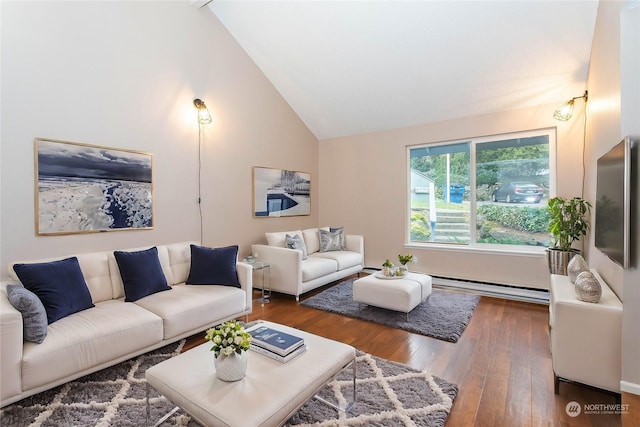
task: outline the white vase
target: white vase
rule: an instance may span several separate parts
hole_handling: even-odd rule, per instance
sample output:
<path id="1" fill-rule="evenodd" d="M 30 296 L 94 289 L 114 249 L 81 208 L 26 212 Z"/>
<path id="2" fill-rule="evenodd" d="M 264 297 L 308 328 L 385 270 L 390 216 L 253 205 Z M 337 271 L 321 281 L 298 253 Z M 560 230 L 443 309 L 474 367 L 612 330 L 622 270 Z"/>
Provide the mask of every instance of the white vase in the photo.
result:
<path id="1" fill-rule="evenodd" d="M 230 382 L 242 379 L 245 375 L 247 367 L 247 362 L 248 356 L 246 351 L 241 351 L 240 354 L 234 352 L 230 356 L 220 355 L 214 359 L 214 365 L 216 370 L 216 374 L 219 379 Z"/>

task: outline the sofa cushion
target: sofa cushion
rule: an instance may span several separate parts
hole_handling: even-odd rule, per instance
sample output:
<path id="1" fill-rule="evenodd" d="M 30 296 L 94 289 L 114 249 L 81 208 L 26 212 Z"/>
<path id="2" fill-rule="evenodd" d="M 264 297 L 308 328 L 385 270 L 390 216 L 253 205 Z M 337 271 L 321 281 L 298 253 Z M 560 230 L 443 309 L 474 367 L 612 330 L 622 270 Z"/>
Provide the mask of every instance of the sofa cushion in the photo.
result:
<path id="1" fill-rule="evenodd" d="M 307 258 L 307 252 L 304 240 L 303 240 L 302 236 L 297 234 L 292 236 L 287 233 L 285 241 L 286 247 L 291 249 L 300 250 L 302 253 L 302 258 L 303 260 Z"/>
<path id="2" fill-rule="evenodd" d="M 309 255 L 319 251 L 319 243 L 318 228 L 314 228 L 310 229 L 306 229 L 302 231 L 303 237 L 307 251 L 308 256 Z"/>
<path id="3" fill-rule="evenodd" d="M 102 364 L 111 365 L 113 361 L 123 357 L 130 358 L 130 354 L 160 342 L 163 334 L 161 318 L 137 305 L 125 303 L 121 300 L 111 300 L 98 303 L 93 308 L 75 313 L 60 320 L 49 326 L 47 339 L 41 344 L 25 343 L 22 370 L 24 390 L 31 389 L 90 369 Z"/>
<path id="4" fill-rule="evenodd" d="M 268 246 L 286 247 L 285 243 L 287 234 L 292 235 L 296 235 L 304 236 L 300 230 L 292 230 L 294 231 L 276 232 L 268 232 L 264 234 L 266 238 Z"/>
<path id="5" fill-rule="evenodd" d="M 236 266 L 238 249 L 237 245 L 219 248 L 210 248 L 191 244 L 191 267 L 186 283 L 192 285 L 222 285 L 240 287 L 237 274 Z"/>
<path id="6" fill-rule="evenodd" d="M 8 299 L 12 306 L 21 312 L 22 318 L 24 340 L 38 344 L 42 343 L 46 337 L 48 322 L 45 308 L 39 298 L 32 292 L 20 285 L 7 285 L 6 288 Z"/>
<path id="7" fill-rule="evenodd" d="M 334 260 L 326 258 L 316 257 L 317 253 L 309 257 L 301 263 L 302 273 L 302 282 L 307 282 L 333 273 L 337 271 L 338 263 Z"/>
<path id="8" fill-rule="evenodd" d="M 164 339 L 170 339 L 188 332 L 204 330 L 214 324 L 220 323 L 221 319 L 227 318 L 245 310 L 246 302 L 246 292 L 242 289 L 229 286 L 191 286 L 183 284 L 174 285 L 171 293 L 158 293 L 137 301 L 136 304 L 155 314 L 163 319 Z"/>
<path id="9" fill-rule="evenodd" d="M 94 306 L 76 256 L 66 259 L 42 263 L 14 264 L 13 268 L 24 287 L 36 294 L 41 301 L 47 313 L 47 320 L 49 324 L 69 315 Z"/>
<path id="10" fill-rule="evenodd" d="M 146 250 L 129 252 L 123 251 L 114 251 L 114 255 L 117 263 L 124 286 L 125 296 L 125 302 L 133 302 L 148 295 L 172 289 L 168 285 L 161 266 L 158 256 L 158 251 L 155 246 Z"/>
<path id="11" fill-rule="evenodd" d="M 343 270 L 347 268 L 353 267 L 363 263 L 363 259 L 362 254 L 357 252 L 347 251 L 330 251 L 328 252 L 319 252 L 313 255 L 316 258 L 321 258 L 334 260 L 337 264 L 338 267 L 338 271 Z"/>
<path id="12" fill-rule="evenodd" d="M 170 286 L 177 284 L 186 282 L 191 268 L 191 250 L 190 245 L 199 243 L 194 241 L 192 242 L 184 242 L 171 244 L 164 246 L 166 247 L 169 260 L 170 269 L 172 272 L 172 278 L 170 279 L 167 274 L 165 268 L 165 275 Z M 159 251 L 159 257 L 162 265 L 163 261 Z"/>
<path id="13" fill-rule="evenodd" d="M 108 259 L 111 251 L 104 251 L 102 252 L 95 252 L 78 254 L 77 256 L 80 267 L 94 304 L 101 301 L 109 300 L 114 298 Z"/>
<path id="14" fill-rule="evenodd" d="M 320 248 L 319 252 L 338 251 L 343 250 L 344 234 L 344 229 L 338 229 L 335 231 L 328 231 L 320 229 L 319 232 Z"/>

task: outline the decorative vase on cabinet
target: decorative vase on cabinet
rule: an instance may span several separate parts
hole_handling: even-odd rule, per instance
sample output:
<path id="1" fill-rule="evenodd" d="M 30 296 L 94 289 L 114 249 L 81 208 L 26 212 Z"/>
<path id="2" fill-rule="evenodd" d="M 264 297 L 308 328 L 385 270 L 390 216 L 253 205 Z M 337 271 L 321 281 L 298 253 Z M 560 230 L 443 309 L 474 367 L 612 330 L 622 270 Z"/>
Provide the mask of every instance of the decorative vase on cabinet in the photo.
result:
<path id="1" fill-rule="evenodd" d="M 579 274 L 575 282 L 575 288 L 576 296 L 579 300 L 592 303 L 597 303 L 600 299 L 602 295 L 602 287 L 598 279 L 589 271 L 584 271 Z"/>
<path id="2" fill-rule="evenodd" d="M 567 266 L 567 270 L 569 278 L 571 283 L 575 283 L 578 275 L 585 271 L 589 271 L 588 265 L 584 259 L 581 255 L 576 255 L 572 257 Z"/>

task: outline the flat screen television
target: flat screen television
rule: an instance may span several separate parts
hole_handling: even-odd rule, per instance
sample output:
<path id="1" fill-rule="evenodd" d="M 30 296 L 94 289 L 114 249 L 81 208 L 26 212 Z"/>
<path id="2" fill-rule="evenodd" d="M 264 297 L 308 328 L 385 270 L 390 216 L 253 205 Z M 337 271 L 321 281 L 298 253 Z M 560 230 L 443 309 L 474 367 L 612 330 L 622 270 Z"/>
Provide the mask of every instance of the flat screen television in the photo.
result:
<path id="1" fill-rule="evenodd" d="M 630 267 L 631 252 L 636 243 L 638 231 L 634 213 L 637 194 L 637 163 L 636 144 L 627 136 L 597 160 L 597 179 L 594 234 L 595 246 L 612 260 L 626 269 Z"/>

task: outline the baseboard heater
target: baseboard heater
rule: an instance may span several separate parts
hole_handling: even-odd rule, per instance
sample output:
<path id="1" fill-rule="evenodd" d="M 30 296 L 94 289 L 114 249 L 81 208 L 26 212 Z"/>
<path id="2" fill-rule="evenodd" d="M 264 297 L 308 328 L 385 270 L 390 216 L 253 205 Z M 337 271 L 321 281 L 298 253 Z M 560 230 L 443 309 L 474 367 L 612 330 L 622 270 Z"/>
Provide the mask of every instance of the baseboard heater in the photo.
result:
<path id="1" fill-rule="evenodd" d="M 465 291 L 487 296 L 548 305 L 549 303 L 549 291 L 545 290 L 484 282 L 451 278 L 431 275 L 433 286 L 440 288 L 448 288 L 452 290 Z M 362 271 L 372 274 L 381 270 L 377 268 L 367 267 Z"/>

